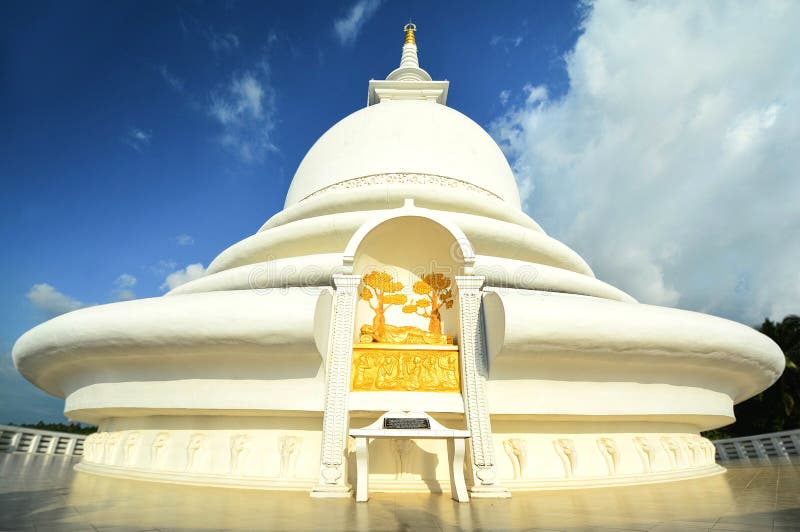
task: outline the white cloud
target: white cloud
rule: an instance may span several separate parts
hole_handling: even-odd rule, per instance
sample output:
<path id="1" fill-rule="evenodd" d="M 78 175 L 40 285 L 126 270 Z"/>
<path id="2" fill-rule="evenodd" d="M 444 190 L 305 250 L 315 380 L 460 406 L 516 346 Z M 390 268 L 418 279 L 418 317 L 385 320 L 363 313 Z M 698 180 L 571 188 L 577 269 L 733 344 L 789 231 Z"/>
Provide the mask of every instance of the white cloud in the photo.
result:
<path id="1" fill-rule="evenodd" d="M 177 266 L 177 262 L 170 260 L 161 259 L 156 263 L 152 265 L 147 268 L 152 274 L 159 276 L 166 276 L 170 272 L 174 271 Z"/>
<path id="2" fill-rule="evenodd" d="M 267 67 L 263 67 L 261 77 L 254 72 L 246 72 L 240 75 L 234 75 L 228 84 L 222 89 L 212 93 L 209 113 L 218 122 L 222 129 L 220 142 L 239 157 L 243 161 L 249 163 L 261 161 L 266 154 L 277 149 L 271 140 L 271 133 L 275 126 L 274 117 L 275 112 L 274 91 L 265 78 Z"/>
<path id="3" fill-rule="evenodd" d="M 162 77 L 169 86 L 174 90 L 178 92 L 183 92 L 184 88 L 184 84 L 183 80 L 171 73 L 165 65 L 161 65 L 159 68 L 159 71 Z"/>
<path id="4" fill-rule="evenodd" d="M 344 16 L 334 21 L 334 33 L 341 46 L 348 46 L 353 45 L 364 24 L 374 15 L 381 4 L 383 0 L 359 0 L 353 4 Z"/>
<path id="5" fill-rule="evenodd" d="M 725 138 L 725 146 L 729 154 L 736 156 L 746 154 L 752 149 L 754 144 L 765 137 L 763 133 L 775 124 L 780 107 L 779 105 L 773 103 L 764 109 L 749 112 L 738 118 L 732 127 L 726 131 Z"/>
<path id="6" fill-rule="evenodd" d="M 240 42 L 239 38 L 236 34 L 229 32 L 218 33 L 213 30 L 213 28 L 209 28 L 204 32 L 208 41 L 210 49 L 217 55 L 230 52 L 238 48 L 239 48 Z"/>
<path id="7" fill-rule="evenodd" d="M 132 289 L 136 285 L 137 281 L 136 277 L 126 273 L 122 273 L 114 282 L 114 288 L 112 292 L 113 300 L 116 301 L 123 301 L 135 299 L 136 295 Z"/>
<path id="8" fill-rule="evenodd" d="M 523 88 L 523 91 L 526 95 L 525 102 L 527 106 L 540 106 L 547 102 L 549 96 L 547 88 L 544 86 L 534 86 L 530 84 L 526 84 Z"/>
<path id="9" fill-rule="evenodd" d="M 577 44 L 565 59 L 571 87 L 564 96 L 553 101 L 544 90 L 528 85 L 523 106 L 510 109 L 490 127 L 513 162 L 527 210 L 553 235 L 580 251 L 600 276 L 644 301 L 710 312 L 752 324 L 800 310 L 800 178 L 800 71 L 795 54 L 800 47 L 800 2 L 648 2 L 602 1 L 589 6 Z"/>
<path id="10" fill-rule="evenodd" d="M 190 235 L 186 234 L 180 234 L 175 237 L 176 243 L 181 246 L 192 246 L 195 242 L 194 238 Z"/>
<path id="11" fill-rule="evenodd" d="M 490 38 L 489 43 L 492 47 L 500 47 L 507 53 L 511 52 L 511 50 L 520 46 L 524 40 L 524 35 L 520 34 L 515 35 L 494 35 Z"/>
<path id="12" fill-rule="evenodd" d="M 123 273 L 115 280 L 114 285 L 123 288 L 130 288 L 136 285 L 137 281 L 136 277 L 127 273 Z"/>
<path id="13" fill-rule="evenodd" d="M 42 283 L 33 285 L 26 295 L 27 299 L 39 310 L 51 317 L 75 310 L 85 306 L 83 303 L 75 299 L 60 292 L 52 286 L 46 283 Z"/>
<path id="14" fill-rule="evenodd" d="M 171 290 L 183 284 L 205 276 L 206 270 L 204 266 L 200 263 L 195 263 L 187 266 L 186 268 L 180 269 L 169 274 L 166 278 L 164 282 L 160 287 L 163 290 Z"/>
<path id="15" fill-rule="evenodd" d="M 207 43 L 210 50 L 218 57 L 233 52 L 239 48 L 241 43 L 239 36 L 235 33 L 228 31 L 217 32 L 213 26 L 208 26 L 193 16 L 185 12 L 179 14 L 179 26 L 184 35 L 189 35 L 193 34 L 202 37 Z"/>
<path id="16" fill-rule="evenodd" d="M 508 105 L 507 104 L 511 95 L 511 91 L 507 89 L 506 90 L 502 90 L 499 94 L 499 100 L 502 106 Z"/>
<path id="17" fill-rule="evenodd" d="M 152 137 L 152 132 L 143 130 L 135 127 L 129 129 L 124 138 L 124 142 L 137 151 L 141 151 L 142 149 L 150 144 Z"/>

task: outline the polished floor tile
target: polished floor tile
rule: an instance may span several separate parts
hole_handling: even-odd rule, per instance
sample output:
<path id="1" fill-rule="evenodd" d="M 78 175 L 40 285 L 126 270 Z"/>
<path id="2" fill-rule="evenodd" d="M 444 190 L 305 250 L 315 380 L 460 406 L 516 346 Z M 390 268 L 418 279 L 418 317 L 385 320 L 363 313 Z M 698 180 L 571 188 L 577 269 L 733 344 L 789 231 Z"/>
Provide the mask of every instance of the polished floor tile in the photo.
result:
<path id="1" fill-rule="evenodd" d="M 474 500 L 467 504 L 458 504 L 445 495 L 372 493 L 370 502 L 357 504 L 351 499 L 311 499 L 306 493 L 208 488 L 111 479 L 74 472 L 74 461 L 65 457 L 0 453 L 0 531 L 45 532 L 49 531 L 154 532 L 291 530 L 320 532 L 331 530 L 364 531 L 370 530 L 431 531 L 485 530 L 490 531 L 634 531 L 638 532 L 693 531 L 777 531 L 800 530 L 800 460 L 766 463 L 727 463 L 728 473 L 704 479 L 627 487 L 520 493 L 507 500 Z"/>

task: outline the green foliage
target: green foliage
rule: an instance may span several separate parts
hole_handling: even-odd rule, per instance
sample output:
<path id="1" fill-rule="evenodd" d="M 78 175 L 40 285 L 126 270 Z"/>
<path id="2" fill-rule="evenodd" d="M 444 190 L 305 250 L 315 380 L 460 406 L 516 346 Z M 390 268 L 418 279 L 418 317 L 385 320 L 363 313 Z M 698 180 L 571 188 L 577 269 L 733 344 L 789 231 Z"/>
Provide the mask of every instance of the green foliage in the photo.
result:
<path id="1" fill-rule="evenodd" d="M 79 434 L 87 435 L 97 432 L 97 427 L 90 425 L 86 425 L 79 423 L 71 423 L 67 424 L 61 423 L 47 423 L 40 421 L 35 424 L 20 424 L 8 423 L 8 425 L 41 430 Z"/>
<path id="2" fill-rule="evenodd" d="M 747 436 L 765 433 L 792 430 L 800 428 L 800 348 L 800 316 L 790 314 L 778 323 L 767 319 L 756 329 L 772 339 L 782 350 L 786 358 L 786 369 L 777 382 L 771 387 L 754 397 L 735 406 L 736 422 L 730 426 L 704 433 L 704 436 L 714 439 Z"/>

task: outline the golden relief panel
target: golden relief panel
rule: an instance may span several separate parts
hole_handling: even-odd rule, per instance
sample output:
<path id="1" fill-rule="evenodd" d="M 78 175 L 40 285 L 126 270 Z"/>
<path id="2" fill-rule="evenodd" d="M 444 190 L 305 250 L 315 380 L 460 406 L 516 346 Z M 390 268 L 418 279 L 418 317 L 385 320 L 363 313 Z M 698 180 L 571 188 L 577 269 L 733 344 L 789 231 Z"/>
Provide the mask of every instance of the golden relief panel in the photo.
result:
<path id="1" fill-rule="evenodd" d="M 354 346 L 351 390 L 356 391 L 414 391 L 459 393 L 460 389 L 458 359 L 458 352 L 453 336 L 443 333 L 440 310 L 453 308 L 452 280 L 439 273 L 426 274 L 412 286 L 414 294 L 423 297 L 412 299 L 402 292 L 404 286 L 388 273 L 380 271 L 371 271 L 363 275 L 360 299 L 366 302 L 374 313 L 372 323 L 364 324 L 359 328 L 359 343 Z M 412 326 L 399 326 L 386 323 L 386 311 L 393 306 L 402 306 L 402 312 L 427 318 L 428 324 L 427 330 Z"/>
<path id="2" fill-rule="evenodd" d="M 357 344 L 353 351 L 352 382 L 351 391 L 408 391 L 460 393 L 458 350 L 456 346 L 444 346 L 438 349 L 415 349 L 413 345 L 403 349 L 393 345 L 384 347 L 374 344 Z"/>
<path id="3" fill-rule="evenodd" d="M 440 273 L 427 274 L 414 284 L 413 289 L 414 293 L 425 297 L 409 301 L 408 295 L 401 293 L 405 285 L 396 281 L 388 272 L 372 271 L 363 275 L 360 299 L 366 302 L 374 313 L 372 324 L 363 324 L 360 329 L 360 343 L 374 342 L 396 344 L 454 345 L 454 337 L 442 333 L 441 309 L 450 309 L 454 305 L 451 279 Z M 401 305 L 403 313 L 417 315 L 428 319 L 428 331 L 412 326 L 398 326 L 386 323 L 386 311 L 394 305 Z"/>

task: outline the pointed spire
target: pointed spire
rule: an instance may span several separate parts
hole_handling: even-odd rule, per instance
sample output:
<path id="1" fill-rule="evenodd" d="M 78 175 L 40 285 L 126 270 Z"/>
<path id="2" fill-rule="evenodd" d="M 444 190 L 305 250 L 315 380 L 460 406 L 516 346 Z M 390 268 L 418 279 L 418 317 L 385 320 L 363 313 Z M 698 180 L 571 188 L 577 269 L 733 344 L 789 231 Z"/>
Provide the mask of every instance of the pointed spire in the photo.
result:
<path id="1" fill-rule="evenodd" d="M 416 30 L 416 26 L 413 22 L 409 21 L 409 23 L 404 26 L 405 36 L 405 44 L 412 44 L 416 45 L 415 34 L 414 36 Z"/>
<path id="2" fill-rule="evenodd" d="M 401 59 L 399 68 L 388 75 L 387 80 L 408 81 L 431 81 L 430 75 L 419 67 L 418 52 L 415 35 L 417 28 L 413 22 L 410 22 L 403 27 L 405 34 L 405 39 L 402 51 Z"/>
<path id="3" fill-rule="evenodd" d="M 416 25 L 410 22 L 404 26 L 405 34 L 405 41 L 404 43 L 401 57 L 400 68 L 408 68 L 419 69 L 419 65 L 415 35 Z M 403 80 L 407 78 L 399 78 Z"/>
<path id="4" fill-rule="evenodd" d="M 403 28 L 405 35 L 400 64 L 398 68 L 391 72 L 385 80 L 371 80 L 369 84 L 367 105 L 373 105 L 384 101 L 401 100 L 423 100 L 445 105 L 449 86 L 449 81 L 433 81 L 430 75 L 419 66 L 418 53 L 415 33 L 418 27 L 410 21 Z"/>

